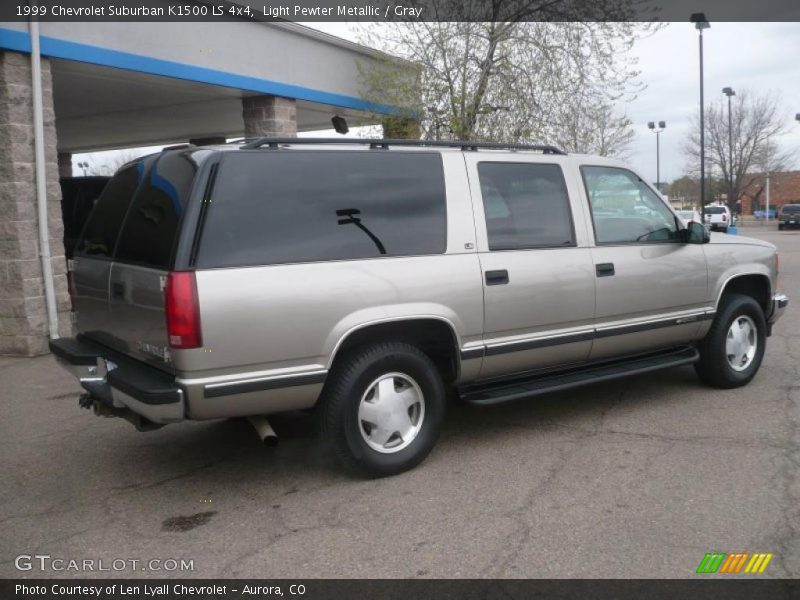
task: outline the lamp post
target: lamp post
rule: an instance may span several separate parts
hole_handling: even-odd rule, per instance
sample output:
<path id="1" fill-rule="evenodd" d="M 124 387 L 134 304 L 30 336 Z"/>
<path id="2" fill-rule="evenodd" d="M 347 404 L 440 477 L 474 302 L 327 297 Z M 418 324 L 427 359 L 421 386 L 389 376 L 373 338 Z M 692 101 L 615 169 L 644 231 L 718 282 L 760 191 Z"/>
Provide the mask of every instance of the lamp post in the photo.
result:
<path id="1" fill-rule="evenodd" d="M 711 27 L 704 13 L 693 13 L 690 18 L 690 22 L 694 23 L 699 35 L 699 64 L 700 86 L 700 193 L 701 215 L 701 221 L 705 224 L 705 138 L 704 131 L 705 127 L 704 118 L 704 72 L 703 49 L 703 30 Z"/>
<path id="2" fill-rule="evenodd" d="M 656 134 L 657 146 L 657 177 L 656 186 L 660 194 L 661 191 L 660 186 L 660 133 L 664 130 L 666 126 L 665 121 L 658 121 L 658 127 L 656 127 L 656 123 L 651 121 L 652 122 L 648 122 L 648 128 Z"/>
<path id="3" fill-rule="evenodd" d="M 731 97 L 735 95 L 735 91 L 730 87 L 726 87 L 721 91 L 728 97 L 728 117 L 729 151 L 729 156 L 728 173 L 729 177 L 728 186 L 728 201 L 729 207 L 731 202 L 739 199 L 737 198 L 733 198 L 734 192 L 733 156 L 732 113 Z"/>
<path id="4" fill-rule="evenodd" d="M 78 161 L 77 166 L 83 170 L 83 173 L 85 177 L 87 175 L 87 171 L 89 167 L 90 166 L 88 162 L 82 161 L 84 162 L 79 162 Z"/>

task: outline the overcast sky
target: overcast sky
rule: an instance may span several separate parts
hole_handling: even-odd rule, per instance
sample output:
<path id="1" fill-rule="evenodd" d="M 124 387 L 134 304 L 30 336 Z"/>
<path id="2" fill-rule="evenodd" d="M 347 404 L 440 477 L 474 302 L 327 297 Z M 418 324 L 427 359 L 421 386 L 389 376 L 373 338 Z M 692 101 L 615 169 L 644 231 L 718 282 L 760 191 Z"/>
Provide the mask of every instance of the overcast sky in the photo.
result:
<path id="1" fill-rule="evenodd" d="M 647 87 L 634 101 L 618 106 L 619 111 L 628 114 L 635 126 L 636 138 L 631 147 L 630 163 L 652 181 L 656 179 L 655 135 L 647 129 L 647 121 L 666 120 L 667 128 L 661 135 L 661 181 L 670 181 L 685 173 L 686 162 L 681 149 L 688 132 L 691 118 L 699 106 L 698 37 L 692 23 L 671 23 L 637 44 L 633 51 L 641 71 L 641 80 Z M 721 89 L 727 85 L 735 89 L 773 90 L 780 94 L 788 131 L 777 143 L 785 148 L 798 151 L 793 168 L 800 168 L 800 124 L 794 120 L 794 115 L 800 112 L 800 23 L 712 23 L 712 27 L 704 32 L 705 58 L 705 90 L 707 102 L 722 98 Z M 346 23 L 318 23 L 303 24 L 356 42 L 357 34 L 353 26 Z M 101 165 L 117 152 L 73 155 L 73 164 L 86 159 L 93 165 Z M 161 146 L 141 150 L 141 154 L 157 150 Z"/>
<path id="2" fill-rule="evenodd" d="M 671 23 L 648 38 L 639 41 L 633 51 L 641 71 L 641 79 L 648 86 L 633 102 L 620 105 L 618 110 L 627 114 L 635 124 L 636 138 L 631 148 L 631 163 L 655 182 L 656 172 L 655 135 L 647 129 L 647 121 L 666 120 L 667 128 L 661 135 L 661 181 L 669 181 L 682 175 L 687 164 L 680 149 L 687 135 L 691 118 L 699 108 L 698 36 L 693 24 L 687 23 Z M 782 146 L 799 150 L 795 168 L 800 168 L 800 125 L 793 118 L 800 110 L 800 23 L 714 23 L 704 33 L 705 75 L 705 93 L 707 103 L 722 97 L 721 88 L 729 86 L 735 89 L 773 90 L 780 93 L 789 131 L 778 143 Z M 355 41 L 357 35 L 352 27 L 345 23 L 303 23 L 308 26 Z"/>

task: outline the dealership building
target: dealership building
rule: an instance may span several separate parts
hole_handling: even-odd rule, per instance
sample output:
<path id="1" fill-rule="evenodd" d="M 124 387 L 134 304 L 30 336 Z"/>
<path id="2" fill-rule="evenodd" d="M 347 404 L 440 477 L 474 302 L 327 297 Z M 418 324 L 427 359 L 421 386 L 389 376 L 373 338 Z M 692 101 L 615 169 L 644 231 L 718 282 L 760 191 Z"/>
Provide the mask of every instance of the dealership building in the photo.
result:
<path id="1" fill-rule="evenodd" d="M 299 132 L 330 129 L 332 116 L 343 116 L 350 126 L 383 123 L 386 137 L 402 137 L 403 125 L 392 107 L 371 103 L 363 97 L 360 70 L 387 58 L 376 51 L 294 23 L 236 21 L 232 22 L 86 23 L 0 23 L 0 355 L 30 356 L 47 352 L 48 336 L 69 336 L 72 328 L 64 251 L 59 178 L 72 175 L 72 153 L 186 142 L 199 144 L 220 143 L 231 137 L 294 136 Z"/>

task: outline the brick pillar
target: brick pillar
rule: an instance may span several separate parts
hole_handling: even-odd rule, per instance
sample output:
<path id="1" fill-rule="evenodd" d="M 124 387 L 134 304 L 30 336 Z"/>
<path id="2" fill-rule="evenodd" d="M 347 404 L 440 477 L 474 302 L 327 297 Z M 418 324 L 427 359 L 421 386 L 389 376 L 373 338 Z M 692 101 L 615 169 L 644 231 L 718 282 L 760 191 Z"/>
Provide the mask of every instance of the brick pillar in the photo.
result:
<path id="1" fill-rule="evenodd" d="M 47 353 L 48 325 L 38 239 L 38 224 L 36 198 L 31 69 L 30 55 L 0 50 L 0 354 L 30 356 Z M 59 317 L 60 335 L 71 335 L 70 302 L 67 289 L 65 260 L 63 254 L 63 225 L 61 215 L 51 74 L 49 60 L 42 58 L 43 115 L 44 122 L 48 225 Z"/>
<path id="2" fill-rule="evenodd" d="M 68 152 L 58 152 L 57 156 L 58 166 L 58 174 L 60 178 L 71 177 L 73 173 L 72 164 L 72 154 Z"/>
<path id="3" fill-rule="evenodd" d="M 385 117 L 382 122 L 384 139 L 419 139 L 421 135 L 420 125 L 418 120 L 403 117 Z"/>
<path id="4" fill-rule="evenodd" d="M 254 138 L 266 136 L 275 137 L 295 137 L 297 132 L 296 103 L 294 99 L 266 95 L 242 98 L 245 137 Z"/>

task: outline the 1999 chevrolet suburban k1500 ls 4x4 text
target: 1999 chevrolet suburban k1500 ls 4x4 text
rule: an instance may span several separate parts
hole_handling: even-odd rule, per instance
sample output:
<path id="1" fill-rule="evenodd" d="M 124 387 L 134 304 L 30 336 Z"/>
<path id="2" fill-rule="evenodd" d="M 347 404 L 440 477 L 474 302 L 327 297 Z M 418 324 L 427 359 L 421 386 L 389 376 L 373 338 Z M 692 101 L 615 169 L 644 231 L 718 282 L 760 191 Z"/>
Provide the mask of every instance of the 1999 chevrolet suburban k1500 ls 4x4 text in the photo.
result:
<path id="1" fill-rule="evenodd" d="M 464 401 L 485 405 L 677 365 L 693 364 L 703 382 L 727 389 L 747 384 L 759 369 L 771 327 L 789 301 L 778 290 L 778 260 L 774 246 L 756 239 L 708 233 L 700 222 L 683 223 L 643 178 L 615 159 L 568 155 L 552 147 L 445 142 L 265 139 L 238 145 L 169 149 L 124 165 L 110 181 L 85 225 L 70 268 L 79 336 L 51 342 L 52 353 L 83 383 L 82 405 L 134 421 L 142 430 L 182 420 L 252 417 L 314 407 L 330 444 L 342 462 L 373 476 L 396 473 L 418 464 L 432 449 L 443 421 L 447 389 L 455 389 Z"/>

